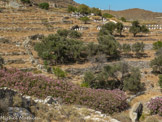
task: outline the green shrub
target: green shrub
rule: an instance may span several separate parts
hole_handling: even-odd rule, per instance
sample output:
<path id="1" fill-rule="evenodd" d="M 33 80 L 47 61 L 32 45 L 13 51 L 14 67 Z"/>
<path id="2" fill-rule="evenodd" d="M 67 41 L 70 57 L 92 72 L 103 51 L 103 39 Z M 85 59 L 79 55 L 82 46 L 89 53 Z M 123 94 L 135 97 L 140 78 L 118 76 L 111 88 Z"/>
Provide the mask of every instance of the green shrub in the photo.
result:
<path id="1" fill-rule="evenodd" d="M 111 35 L 109 30 L 105 28 L 103 28 L 99 31 L 98 36 L 110 35 L 109 36 Z"/>
<path id="2" fill-rule="evenodd" d="M 133 33 L 134 37 L 135 37 L 137 33 L 141 32 L 141 26 L 140 26 L 138 21 L 134 21 L 133 20 L 132 25 L 129 30 L 130 33 Z"/>
<path id="3" fill-rule="evenodd" d="M 162 48 L 158 49 L 156 52 L 156 56 L 160 56 L 162 53 Z"/>
<path id="4" fill-rule="evenodd" d="M 70 39 L 63 37 L 62 37 L 57 34 L 54 35 L 52 34 L 47 37 L 44 38 L 41 43 L 36 43 L 35 47 L 34 48 L 38 53 L 38 54 L 42 59 L 47 60 L 51 63 L 48 64 L 61 64 L 66 63 L 79 61 L 81 56 L 83 44 L 83 42 L 78 40 Z"/>
<path id="5" fill-rule="evenodd" d="M 70 38 L 80 38 L 82 35 L 80 32 L 73 30 L 71 30 L 68 35 Z"/>
<path id="6" fill-rule="evenodd" d="M 126 19 L 123 17 L 121 17 L 121 21 L 126 22 Z"/>
<path id="7" fill-rule="evenodd" d="M 140 70 L 136 68 L 132 68 L 130 76 L 125 79 L 124 82 L 124 90 L 128 91 L 126 90 L 133 92 L 137 92 L 141 90 L 142 88 L 143 90 L 143 87 L 140 81 L 141 79 L 141 77 Z"/>
<path id="8" fill-rule="evenodd" d="M 81 4 L 80 6 L 79 4 L 77 11 L 78 9 L 78 12 L 84 15 L 90 14 L 91 12 L 90 8 L 86 5 L 85 4 Z"/>
<path id="9" fill-rule="evenodd" d="M 84 80 L 81 85 L 83 87 L 90 87 L 93 88 L 91 86 L 95 80 L 95 77 L 93 73 L 91 72 L 86 72 L 84 75 Z"/>
<path id="10" fill-rule="evenodd" d="M 110 23 L 106 23 L 106 24 L 102 26 L 102 28 L 108 30 L 110 32 L 111 36 L 116 28 L 116 24 L 112 22 L 108 22 Z"/>
<path id="11" fill-rule="evenodd" d="M 97 89 L 119 89 L 127 91 L 127 90 L 133 92 L 137 92 L 143 89 L 143 86 L 140 81 L 141 79 L 141 75 L 139 69 L 133 68 L 124 63 L 120 63 L 112 66 L 110 65 L 105 66 L 100 72 L 96 73 L 90 72 L 86 72 L 84 76 L 84 79 L 82 83 L 82 86 L 84 86 Z"/>
<path id="12" fill-rule="evenodd" d="M 22 3 L 30 3 L 30 0 L 21 0 Z"/>
<path id="13" fill-rule="evenodd" d="M 49 3 L 43 2 L 45 3 L 40 3 L 39 6 L 41 9 L 45 9 L 48 10 L 49 8 Z"/>
<path id="14" fill-rule="evenodd" d="M 58 67 L 53 67 L 53 73 L 57 76 L 58 80 L 60 78 L 65 78 L 67 73 L 60 68 Z"/>
<path id="15" fill-rule="evenodd" d="M 140 26 L 139 22 L 138 21 L 134 21 L 133 20 L 132 25 L 129 30 L 129 32 L 133 33 L 134 37 L 138 34 L 137 33 L 143 32 L 144 33 L 148 33 L 149 31 L 149 29 L 144 25 Z"/>
<path id="16" fill-rule="evenodd" d="M 110 18 L 115 17 L 113 15 L 106 13 L 105 13 L 101 16 L 104 18 Z"/>
<path id="17" fill-rule="evenodd" d="M 151 61 L 151 66 L 155 65 L 160 66 L 162 66 L 162 55 L 159 56 L 155 58 L 155 59 Z"/>
<path id="18" fill-rule="evenodd" d="M 65 29 L 59 29 L 58 31 L 57 29 L 57 34 L 62 37 L 67 37 L 69 33 L 69 31 Z"/>
<path id="19" fill-rule="evenodd" d="M 84 87 L 89 88 L 90 87 L 88 83 L 89 82 L 82 82 L 81 85 L 81 87 Z"/>
<path id="20" fill-rule="evenodd" d="M 91 57 L 97 55 L 97 54 L 99 51 L 98 46 L 99 48 L 98 44 L 93 44 L 95 43 L 92 42 L 88 43 L 85 50 L 86 50 L 88 56 Z"/>
<path id="21" fill-rule="evenodd" d="M 3 68 L 4 60 L 0 55 L 0 69 L 2 69 Z"/>
<path id="22" fill-rule="evenodd" d="M 104 35 L 106 36 L 99 36 L 98 39 L 99 44 L 99 48 L 101 52 L 107 55 L 115 56 L 119 54 L 118 53 L 119 43 L 115 40 L 116 39 L 112 36 Z"/>
<path id="23" fill-rule="evenodd" d="M 97 8 L 92 8 L 91 11 L 91 13 L 93 13 L 97 16 L 101 16 L 102 14 L 101 10 Z"/>
<path id="24" fill-rule="evenodd" d="M 91 20 L 89 18 L 85 16 L 86 17 L 82 17 L 78 19 L 84 22 L 84 24 L 87 24 L 88 20 L 89 21 Z"/>
<path id="25" fill-rule="evenodd" d="M 158 41 L 154 43 L 153 44 L 153 48 L 154 50 L 158 50 L 158 49 L 162 48 L 162 41 Z"/>
<path id="26" fill-rule="evenodd" d="M 161 88 L 162 88 L 162 75 L 159 75 L 159 81 L 158 81 Z"/>
<path id="27" fill-rule="evenodd" d="M 123 44 L 122 47 L 122 51 L 126 53 L 130 52 L 131 50 L 131 46 L 128 44 Z"/>
<path id="28" fill-rule="evenodd" d="M 145 44 L 142 42 L 136 42 L 138 43 L 134 43 L 132 46 L 132 51 L 136 53 L 137 57 L 138 57 L 142 56 L 139 54 L 144 52 L 144 50 Z"/>
<path id="29" fill-rule="evenodd" d="M 71 5 L 69 5 L 68 8 L 68 12 L 76 12 L 77 10 L 77 8 Z"/>
<path id="30" fill-rule="evenodd" d="M 142 25 L 141 28 L 141 32 L 144 33 L 149 33 L 149 29 L 144 25 Z"/>
<path id="31" fill-rule="evenodd" d="M 158 55 L 160 56 L 154 57 L 156 58 L 152 60 L 150 64 L 153 69 L 153 72 L 162 73 L 162 55 Z"/>
<path id="32" fill-rule="evenodd" d="M 116 25 L 117 32 L 121 35 L 119 36 L 122 36 L 122 33 L 124 26 L 122 23 L 118 22 Z"/>

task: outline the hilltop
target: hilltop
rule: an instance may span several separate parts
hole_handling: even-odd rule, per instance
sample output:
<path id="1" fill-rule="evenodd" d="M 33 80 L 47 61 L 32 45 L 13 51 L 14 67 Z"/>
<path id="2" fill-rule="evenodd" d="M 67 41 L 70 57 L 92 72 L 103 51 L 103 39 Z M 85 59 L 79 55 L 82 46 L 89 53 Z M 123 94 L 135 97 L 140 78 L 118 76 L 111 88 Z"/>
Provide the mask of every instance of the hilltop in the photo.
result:
<path id="1" fill-rule="evenodd" d="M 138 20 L 144 22 L 148 21 L 146 22 L 158 23 L 162 23 L 162 18 L 161 20 L 162 16 L 162 13 L 154 12 L 142 9 L 136 8 L 132 8 L 134 9 L 128 9 L 120 11 L 110 11 L 110 15 L 111 14 L 115 15 L 117 18 L 124 17 L 128 20 L 132 21 L 133 20 Z M 103 12 L 109 12 L 107 9 L 106 11 Z"/>
<path id="2" fill-rule="evenodd" d="M 11 8 L 9 7 L 16 8 L 24 7 L 27 6 L 25 7 L 30 6 L 37 6 L 41 3 L 47 2 L 48 4 L 49 2 L 50 7 L 55 8 L 67 8 L 69 4 L 70 5 L 74 5 L 74 6 L 78 5 L 77 3 L 72 0 L 30 0 L 30 2 L 28 3 L 22 3 L 21 0 L 7 0 L 3 1 L 1 0 L 0 3 L 1 8 L 5 8 L 7 7 Z"/>
<path id="3" fill-rule="evenodd" d="M 72 0 L 32 0 L 33 2 L 38 3 L 47 2 L 52 3 L 57 7 L 65 8 L 69 5 L 77 5 L 77 3 Z"/>

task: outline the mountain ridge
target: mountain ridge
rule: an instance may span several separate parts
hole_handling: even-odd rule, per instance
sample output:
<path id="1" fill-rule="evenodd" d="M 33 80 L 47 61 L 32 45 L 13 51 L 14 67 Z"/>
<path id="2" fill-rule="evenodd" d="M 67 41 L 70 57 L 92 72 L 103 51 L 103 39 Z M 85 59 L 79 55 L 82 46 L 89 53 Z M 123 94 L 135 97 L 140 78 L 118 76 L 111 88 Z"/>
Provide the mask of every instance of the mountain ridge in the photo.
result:
<path id="1" fill-rule="evenodd" d="M 162 13 L 158 12 L 154 12 L 149 10 L 147 10 L 136 8 L 131 8 L 133 9 L 120 10 L 122 11 L 105 10 L 102 12 L 107 12 L 114 15 L 118 18 L 124 17 L 128 20 L 130 21 L 137 20 L 144 22 L 151 22 L 158 23 L 162 23 L 162 19 L 158 19 L 161 17 L 162 17 Z"/>

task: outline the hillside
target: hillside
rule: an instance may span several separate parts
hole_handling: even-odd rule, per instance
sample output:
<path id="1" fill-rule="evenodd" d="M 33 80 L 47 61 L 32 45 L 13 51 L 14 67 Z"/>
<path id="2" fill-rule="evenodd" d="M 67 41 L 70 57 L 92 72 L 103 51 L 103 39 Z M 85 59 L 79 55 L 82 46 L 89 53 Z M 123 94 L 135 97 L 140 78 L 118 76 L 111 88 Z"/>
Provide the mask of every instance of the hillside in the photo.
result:
<path id="1" fill-rule="evenodd" d="M 24 2 L 24 4 L 20 1 L 22 0 L 4 0 L 6 1 L 1 0 L 0 3 L 0 7 L 3 8 L 7 8 L 5 7 L 10 8 L 21 8 L 27 6 L 31 6 L 29 7 L 33 6 L 37 6 L 41 3 L 47 2 L 48 4 L 49 2 L 50 7 L 53 8 L 67 8 L 69 4 L 70 5 L 76 5 L 74 6 L 78 5 L 77 3 L 72 0 L 30 0 L 30 3 L 26 4 Z"/>
<path id="2" fill-rule="evenodd" d="M 131 21 L 134 20 L 138 20 L 144 22 L 162 23 L 162 19 L 161 16 L 162 18 L 162 13 L 154 12 L 142 9 L 134 8 L 135 9 L 130 9 L 119 11 L 110 11 L 111 15 L 112 14 L 119 18 L 121 17 L 125 17 L 126 19 Z M 109 11 L 103 11 L 105 12 L 109 12 Z"/>
<path id="3" fill-rule="evenodd" d="M 63 8 L 68 6 L 69 5 L 77 5 L 77 3 L 72 0 L 31 0 L 36 3 L 48 2 L 52 4 L 54 5 L 52 6 L 59 7 Z"/>
<path id="4" fill-rule="evenodd" d="M 71 0 L 31 0 L 33 5 L 32 6 L 16 2 L 22 6 L 18 9 L 11 8 L 16 4 L 10 4 L 0 12 L 0 66 L 5 68 L 0 69 L 0 114 L 9 113 L 14 109 L 18 111 L 17 113 L 29 115 L 40 118 L 40 120 L 32 120 L 35 122 L 44 122 L 44 120 L 48 120 L 50 122 L 83 122 L 81 121 L 91 122 L 129 122 L 137 118 L 130 115 L 134 114 L 137 115 L 137 110 L 142 112 L 141 120 L 138 122 L 148 122 L 149 116 L 158 121 L 162 120 L 160 115 L 152 115 L 147 105 L 151 99 L 157 97 L 162 98 L 161 89 L 158 82 L 159 81 L 158 74 L 153 74 L 153 67 L 150 66 L 150 62 L 157 57 L 156 52 L 153 48 L 154 43 L 158 41 L 162 41 L 162 30 L 152 29 L 149 34 L 142 33 L 138 33 L 136 37 L 126 29 L 122 30 L 122 37 L 115 29 L 111 36 L 110 33 L 103 33 L 101 27 L 104 23 L 121 21 L 114 17 L 110 19 L 103 20 L 101 16 L 97 17 L 92 14 L 88 16 L 91 19 L 86 23 L 79 20 L 80 15 L 67 12 L 66 6 L 70 4 L 76 4 Z M 50 6 L 49 10 L 42 9 L 34 5 L 34 2 L 38 4 L 43 2 L 49 2 Z M 124 85 L 128 80 L 130 84 L 134 83 L 139 87 L 132 89 L 123 89 Z M 126 11 L 125 16 L 129 15 L 131 19 L 139 14 L 142 10 L 137 9 L 137 13 L 132 16 L 128 14 L 130 11 Z M 140 106 L 135 108 L 133 106 L 140 102 L 143 106 L 143 110 L 138 110 Z M 150 19 L 155 13 L 151 14 L 147 13 L 148 21 L 155 21 Z M 54 8 L 55 3 L 61 7 Z M 128 47 L 124 52 L 124 44 Z M 13 99 L 13 104 L 9 102 L 6 102 Z M 140 47 L 139 52 L 132 48 L 136 49 Z M 21 96 L 16 96 L 18 91 Z M 155 17 L 162 14 L 158 13 Z M 25 111 L 21 112 L 22 107 Z M 85 77 L 88 72 L 88 78 Z M 139 15 L 139 19 L 143 15 Z M 88 80 L 89 84 L 85 84 Z M 8 104 L 4 106 L 4 103 Z"/>

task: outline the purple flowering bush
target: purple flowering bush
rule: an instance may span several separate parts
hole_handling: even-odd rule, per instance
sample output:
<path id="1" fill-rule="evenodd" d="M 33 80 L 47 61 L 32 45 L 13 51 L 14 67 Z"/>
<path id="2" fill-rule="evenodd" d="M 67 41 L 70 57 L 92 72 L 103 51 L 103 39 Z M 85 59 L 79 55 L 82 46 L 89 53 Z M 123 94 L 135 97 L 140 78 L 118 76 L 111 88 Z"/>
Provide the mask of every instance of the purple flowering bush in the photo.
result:
<path id="1" fill-rule="evenodd" d="M 68 104 L 73 104 L 86 106 L 93 109 L 103 111 L 101 112 L 109 113 L 111 114 L 115 112 L 119 112 L 126 109 L 128 105 L 126 101 L 126 96 L 124 92 L 119 90 L 108 90 L 94 89 L 81 87 L 70 82 L 63 81 L 59 80 L 54 80 L 50 78 L 46 77 L 42 75 L 34 75 L 31 73 L 24 72 L 16 69 L 3 69 L 1 70 L 0 71 L 0 87 L 8 87 L 16 90 L 24 94 L 37 97 L 40 98 L 44 98 L 48 96 L 59 97 L 62 99 L 63 103 Z"/>
<path id="2" fill-rule="evenodd" d="M 152 115 L 153 114 L 157 114 L 161 116 L 162 116 L 162 97 L 157 97 L 155 98 L 150 100 L 150 101 L 147 107 L 150 109 Z"/>

